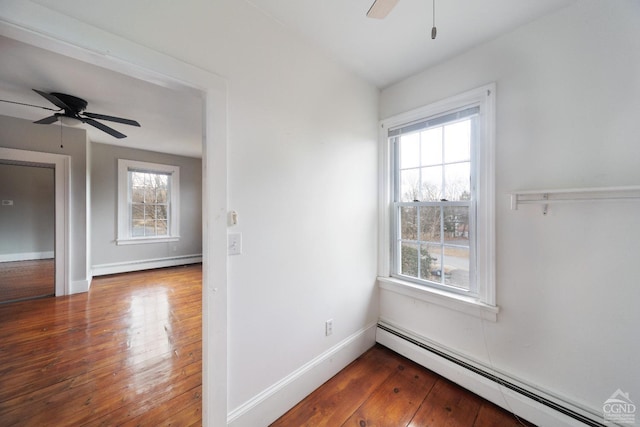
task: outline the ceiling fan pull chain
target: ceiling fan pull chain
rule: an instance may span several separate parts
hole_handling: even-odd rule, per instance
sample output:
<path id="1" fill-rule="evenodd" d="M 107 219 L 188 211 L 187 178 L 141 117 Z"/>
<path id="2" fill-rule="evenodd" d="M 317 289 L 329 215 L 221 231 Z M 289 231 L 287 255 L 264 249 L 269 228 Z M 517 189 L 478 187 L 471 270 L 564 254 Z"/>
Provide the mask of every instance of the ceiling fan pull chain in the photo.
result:
<path id="1" fill-rule="evenodd" d="M 437 34 L 437 29 L 435 23 L 435 0 L 432 0 L 433 12 L 433 25 L 431 31 L 431 38 L 434 39 L 436 38 Z"/>

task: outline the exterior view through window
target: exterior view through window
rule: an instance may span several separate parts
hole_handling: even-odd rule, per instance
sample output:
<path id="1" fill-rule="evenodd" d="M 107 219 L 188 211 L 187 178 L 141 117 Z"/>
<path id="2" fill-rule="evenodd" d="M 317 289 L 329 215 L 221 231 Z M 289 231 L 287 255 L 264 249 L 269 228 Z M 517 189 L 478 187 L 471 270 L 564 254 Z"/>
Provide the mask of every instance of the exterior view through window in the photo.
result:
<path id="1" fill-rule="evenodd" d="M 118 235 L 117 244 L 140 244 L 178 241 L 180 237 L 179 231 L 180 189 L 179 167 L 177 166 L 122 159 L 118 159 Z"/>
<path id="2" fill-rule="evenodd" d="M 394 153 L 394 184 L 393 241 L 394 275 L 420 283 L 465 293 L 474 290 L 474 232 L 475 204 L 474 153 L 479 107 L 473 106 L 432 117 L 388 130 Z"/>
<path id="3" fill-rule="evenodd" d="M 130 193 L 130 199 L 131 237 L 168 236 L 169 207 L 170 175 L 160 173 L 129 171 Z"/>

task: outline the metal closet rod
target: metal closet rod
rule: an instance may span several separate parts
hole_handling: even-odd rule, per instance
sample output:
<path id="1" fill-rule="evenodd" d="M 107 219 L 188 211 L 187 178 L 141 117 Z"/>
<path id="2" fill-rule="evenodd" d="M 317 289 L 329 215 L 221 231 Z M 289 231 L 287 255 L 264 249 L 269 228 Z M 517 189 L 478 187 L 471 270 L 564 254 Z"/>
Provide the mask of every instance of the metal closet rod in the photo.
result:
<path id="1" fill-rule="evenodd" d="M 544 205 L 543 215 L 547 213 L 548 204 L 561 203 L 588 202 L 608 201 L 612 202 L 617 201 L 635 201 L 640 200 L 640 186 L 619 186 L 614 187 L 576 188 L 566 189 L 536 190 L 516 191 L 509 193 L 511 198 L 511 210 L 517 210 L 519 205 L 524 204 L 540 204 Z"/>

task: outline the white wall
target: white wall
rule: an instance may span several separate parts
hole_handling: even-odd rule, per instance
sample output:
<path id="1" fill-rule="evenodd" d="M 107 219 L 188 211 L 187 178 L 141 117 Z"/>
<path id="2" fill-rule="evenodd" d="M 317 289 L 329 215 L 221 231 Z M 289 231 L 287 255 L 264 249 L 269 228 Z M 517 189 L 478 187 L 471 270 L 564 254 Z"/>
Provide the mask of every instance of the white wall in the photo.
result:
<path id="1" fill-rule="evenodd" d="M 637 260 L 640 247 L 640 229 L 636 226 L 640 212 L 640 202 L 562 205 L 553 205 L 548 216 L 543 216 L 539 207 L 526 206 L 511 212 L 506 192 L 513 190 L 634 185 L 640 184 L 640 119 L 640 3 L 632 0 L 580 0 L 571 6 L 381 91 L 380 116 L 386 118 L 492 81 L 497 81 L 497 204 L 497 300 L 501 310 L 497 323 L 481 323 L 479 319 L 385 291 L 381 293 L 381 317 L 561 397 L 601 412 L 603 402 L 618 388 L 630 393 L 631 400 L 640 400 L 640 342 L 637 338 L 640 320 Z"/>
<path id="2" fill-rule="evenodd" d="M 243 233 L 243 254 L 229 259 L 229 411 L 239 408 L 296 371 L 324 355 L 377 320 L 376 268 L 377 132 L 378 89 L 360 80 L 243 1 L 230 0 L 184 3 L 164 1 L 154 6 L 121 0 L 85 8 L 80 1 L 44 1 L 39 2 L 103 29 L 225 77 L 228 82 L 228 133 L 229 207 L 239 212 L 239 224 L 232 231 Z M 283 412 L 328 378 L 326 372 L 305 386 L 287 393 L 283 401 L 257 424 L 238 417 L 236 425 L 261 425 Z M 82 34 L 69 34 L 72 29 L 54 26 L 55 19 L 43 19 L 40 15 L 28 24 L 43 27 L 43 32 L 84 44 Z M 324 337 L 324 321 L 334 319 L 334 334 Z M 344 366 L 346 360 L 327 358 L 334 370 Z M 365 334 L 368 345 L 373 344 L 373 336 Z M 50 9 L 38 11 L 45 16 L 51 13 Z M 259 404 L 252 413 L 264 410 Z"/>

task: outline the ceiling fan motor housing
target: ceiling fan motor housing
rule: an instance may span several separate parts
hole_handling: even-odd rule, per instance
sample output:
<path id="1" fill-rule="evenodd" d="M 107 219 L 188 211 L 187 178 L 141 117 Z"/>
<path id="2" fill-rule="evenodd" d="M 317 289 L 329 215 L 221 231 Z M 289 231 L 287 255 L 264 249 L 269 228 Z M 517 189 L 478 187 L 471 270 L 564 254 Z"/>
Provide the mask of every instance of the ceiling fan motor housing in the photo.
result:
<path id="1" fill-rule="evenodd" d="M 59 99 L 72 109 L 69 111 L 65 111 L 68 115 L 69 113 L 76 114 L 81 112 L 85 110 L 88 104 L 86 100 L 71 95 L 59 93 L 50 93 Z"/>

